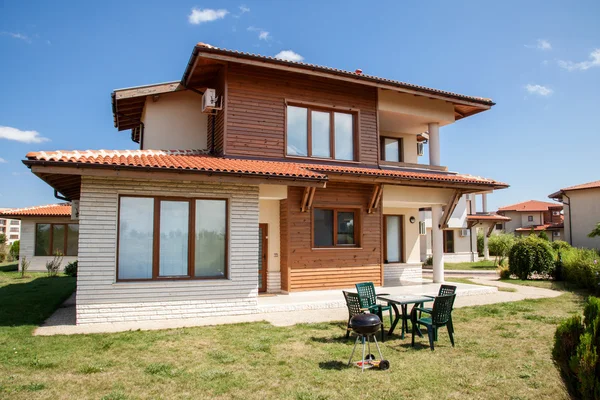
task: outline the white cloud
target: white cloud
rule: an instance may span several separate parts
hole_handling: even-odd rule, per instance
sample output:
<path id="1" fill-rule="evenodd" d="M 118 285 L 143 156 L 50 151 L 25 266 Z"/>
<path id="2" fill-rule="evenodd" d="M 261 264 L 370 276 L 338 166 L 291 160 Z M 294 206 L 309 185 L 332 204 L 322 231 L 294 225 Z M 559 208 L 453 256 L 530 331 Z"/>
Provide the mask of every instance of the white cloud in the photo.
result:
<path id="1" fill-rule="evenodd" d="M 242 14 L 250 12 L 250 8 L 244 5 L 241 5 L 240 4 L 239 9 Z"/>
<path id="2" fill-rule="evenodd" d="M 276 54 L 275 57 L 276 58 L 288 61 L 300 62 L 304 60 L 304 57 L 297 53 L 291 50 L 283 50 Z"/>
<path id="3" fill-rule="evenodd" d="M 258 36 L 259 40 L 263 40 L 268 41 L 272 39 L 272 37 L 269 32 L 261 28 L 258 28 L 253 26 L 249 26 L 246 30 L 253 32 L 258 32 Z"/>
<path id="4" fill-rule="evenodd" d="M 40 143 L 45 142 L 50 140 L 49 138 L 43 137 L 36 131 L 23 131 L 16 128 L 4 126 L 0 126 L 0 139 L 12 140 L 25 143 Z"/>
<path id="5" fill-rule="evenodd" d="M 9 32 L 0 32 L 0 34 L 9 36 L 16 39 L 22 40 L 28 43 L 31 43 L 31 39 L 27 36 L 23 34 L 19 33 Z"/>
<path id="6" fill-rule="evenodd" d="M 191 12 L 188 17 L 189 23 L 196 25 L 207 22 L 216 21 L 214 20 L 223 19 L 229 12 L 224 9 L 213 10 L 215 9 L 202 9 L 192 8 Z"/>
<path id="7" fill-rule="evenodd" d="M 546 40 L 542 39 L 538 39 L 537 42 L 537 48 L 543 50 L 551 50 L 552 48 L 551 44 Z"/>
<path id="8" fill-rule="evenodd" d="M 543 96 L 547 96 L 552 94 L 553 90 L 547 87 L 540 85 L 534 84 L 536 85 L 530 84 L 526 84 L 525 88 L 529 94 L 535 94 Z"/>
<path id="9" fill-rule="evenodd" d="M 8 163 L 8 161 L 1 157 L 0 158 L 0 163 Z"/>
<path id="10" fill-rule="evenodd" d="M 562 68 L 566 69 L 569 71 L 582 70 L 586 70 L 591 68 L 600 66 L 600 48 L 591 52 L 589 56 L 590 60 L 579 62 L 568 61 L 560 60 L 558 61 L 558 65 Z"/>

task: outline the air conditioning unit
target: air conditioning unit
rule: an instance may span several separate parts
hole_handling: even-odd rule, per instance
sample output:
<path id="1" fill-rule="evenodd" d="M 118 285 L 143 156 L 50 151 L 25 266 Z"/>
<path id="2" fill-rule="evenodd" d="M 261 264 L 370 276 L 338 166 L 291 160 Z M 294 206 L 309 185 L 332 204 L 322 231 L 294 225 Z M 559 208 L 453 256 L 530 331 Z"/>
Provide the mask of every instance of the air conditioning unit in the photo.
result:
<path id="1" fill-rule="evenodd" d="M 419 235 L 426 235 L 426 226 L 424 221 L 419 221 Z"/>
<path id="2" fill-rule="evenodd" d="M 556 237 L 560 237 L 560 231 L 553 231 L 553 236 Z"/>
<path id="3" fill-rule="evenodd" d="M 471 200 L 472 202 L 473 198 L 473 195 L 471 194 L 467 194 L 465 195 L 466 199 L 467 200 Z"/>
<path id="4" fill-rule="evenodd" d="M 471 235 L 471 230 L 469 229 L 460 229 L 459 235 L 462 237 L 470 237 Z"/>
<path id="5" fill-rule="evenodd" d="M 79 208 L 80 204 L 79 200 L 73 200 L 71 203 L 71 219 L 74 220 L 79 220 Z"/>
<path id="6" fill-rule="evenodd" d="M 222 109 L 218 106 L 219 100 L 215 89 L 209 89 L 206 89 L 202 97 L 202 113 L 210 113 L 215 110 L 219 110 Z"/>
<path id="7" fill-rule="evenodd" d="M 418 142 L 417 145 L 417 155 L 419 156 L 423 156 L 424 154 L 424 143 L 422 142 Z"/>

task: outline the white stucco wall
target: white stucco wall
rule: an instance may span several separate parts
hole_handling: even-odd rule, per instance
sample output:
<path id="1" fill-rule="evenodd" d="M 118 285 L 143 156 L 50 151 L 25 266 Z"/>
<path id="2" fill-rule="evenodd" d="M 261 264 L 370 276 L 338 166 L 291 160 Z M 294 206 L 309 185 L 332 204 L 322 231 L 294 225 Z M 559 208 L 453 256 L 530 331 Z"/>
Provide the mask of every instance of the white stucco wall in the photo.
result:
<path id="1" fill-rule="evenodd" d="M 419 214 L 418 209 L 410 208 L 405 208 L 383 207 L 384 219 L 386 215 L 404 215 L 404 236 L 403 240 L 405 259 L 406 263 L 420 263 L 420 238 L 418 228 Z M 410 217 L 415 217 L 415 223 L 410 223 Z"/>
<path id="2" fill-rule="evenodd" d="M 77 283 L 77 300 L 76 311 L 78 324 L 196 317 L 252 313 L 257 311 L 258 269 L 258 231 L 259 213 L 258 186 L 174 181 L 143 180 L 84 177 L 82 179 L 80 209 L 79 265 Z M 185 280 L 130 282 L 116 282 L 117 232 L 118 194 L 194 197 L 229 197 L 229 278 L 212 280 Z"/>
<path id="3" fill-rule="evenodd" d="M 142 118 L 144 125 L 144 130 L 142 142 L 143 149 L 181 150 L 188 149 L 207 149 L 207 127 L 208 115 L 202 113 L 202 95 L 189 91 L 180 91 L 172 93 L 159 95 L 158 101 L 154 101 L 152 96 L 147 97 Z"/>
<path id="4" fill-rule="evenodd" d="M 569 230 L 572 227 L 572 245 L 578 247 L 593 248 L 600 249 L 600 237 L 590 238 L 586 236 L 595 228 L 596 224 L 600 222 L 600 188 L 586 189 L 566 192 L 570 199 L 571 208 L 569 216 L 569 206 L 564 204 L 564 215 L 565 219 L 564 223 L 565 229 L 563 240 L 569 241 L 571 236 Z M 570 200 L 565 197 L 564 200 L 567 204 Z M 569 222 L 570 218 L 573 221 Z"/>
<path id="5" fill-rule="evenodd" d="M 31 262 L 28 269 L 30 271 L 41 271 L 46 272 L 46 262 L 54 259 L 54 257 L 42 256 L 35 256 L 35 241 L 36 223 L 51 223 L 74 224 L 78 223 L 68 218 L 41 218 L 35 219 L 23 218 L 21 221 L 21 233 L 19 257 L 21 261 L 25 257 Z M 70 262 L 77 260 L 78 256 L 64 256 L 60 269 L 63 270 L 66 265 Z M 19 260 L 19 270 L 21 270 L 21 264 Z"/>
<path id="6" fill-rule="evenodd" d="M 456 228 L 452 229 L 448 229 L 454 232 L 454 253 L 444 253 L 444 262 L 452 263 L 461 262 L 470 262 L 477 259 L 477 250 L 475 246 L 471 251 L 471 236 L 460 236 L 461 228 Z M 420 255 L 423 262 L 432 255 L 432 235 L 430 226 L 427 230 L 427 235 L 421 237 L 421 243 L 420 247 L 421 251 Z M 471 229 L 471 235 L 476 235 L 476 229 Z"/>

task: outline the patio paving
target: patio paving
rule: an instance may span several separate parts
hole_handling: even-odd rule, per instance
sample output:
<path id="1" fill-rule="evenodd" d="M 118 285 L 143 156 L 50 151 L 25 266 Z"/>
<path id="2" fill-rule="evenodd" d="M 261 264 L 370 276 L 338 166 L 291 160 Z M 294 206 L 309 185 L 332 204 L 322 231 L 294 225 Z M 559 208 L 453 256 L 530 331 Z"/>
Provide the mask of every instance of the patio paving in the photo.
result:
<path id="1" fill-rule="evenodd" d="M 327 290 L 325 291 L 299 292 L 288 295 L 258 296 L 258 313 L 217 317 L 195 318 L 171 320 L 75 325 L 75 295 L 71 296 L 53 315 L 34 331 L 34 335 L 44 336 L 62 334 L 83 334 L 119 332 L 133 330 L 153 330 L 262 321 L 266 321 L 276 326 L 288 326 L 300 323 L 339 321 L 347 319 L 347 312 L 341 290 Z M 497 281 L 493 278 L 474 278 L 477 283 L 487 286 L 451 283 L 457 286 L 457 299 L 454 307 L 471 306 L 521 300 L 531 298 L 555 297 L 562 293 L 553 290 L 517 285 Z M 377 290 L 380 292 L 400 295 L 437 294 L 440 285 L 424 281 L 400 286 L 386 286 Z M 497 291 L 499 286 L 515 288 L 515 292 Z"/>

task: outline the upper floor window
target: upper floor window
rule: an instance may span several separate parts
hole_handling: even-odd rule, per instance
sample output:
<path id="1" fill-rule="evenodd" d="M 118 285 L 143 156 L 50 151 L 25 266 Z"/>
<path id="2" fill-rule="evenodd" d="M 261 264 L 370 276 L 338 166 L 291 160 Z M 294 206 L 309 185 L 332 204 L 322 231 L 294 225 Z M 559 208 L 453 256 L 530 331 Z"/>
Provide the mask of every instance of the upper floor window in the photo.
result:
<path id="1" fill-rule="evenodd" d="M 291 156 L 326 158 L 348 161 L 356 160 L 355 149 L 355 114 L 329 110 L 316 107 L 288 106 L 287 112 L 286 140 L 287 144 L 286 155 Z"/>
<path id="2" fill-rule="evenodd" d="M 18 220 L 11 220 L 11 225 L 19 225 L 20 223 L 20 221 Z"/>
<path id="3" fill-rule="evenodd" d="M 402 151 L 403 145 L 402 138 L 381 137 L 381 161 L 402 162 L 403 158 Z"/>
<path id="4" fill-rule="evenodd" d="M 528 216 L 528 222 L 533 222 L 533 216 Z"/>
<path id="5" fill-rule="evenodd" d="M 554 216 L 558 216 L 560 215 L 560 211 L 553 211 L 552 214 Z"/>
<path id="6" fill-rule="evenodd" d="M 4 225 L 6 222 L 6 220 L 4 219 L 0 219 L 0 224 Z"/>

